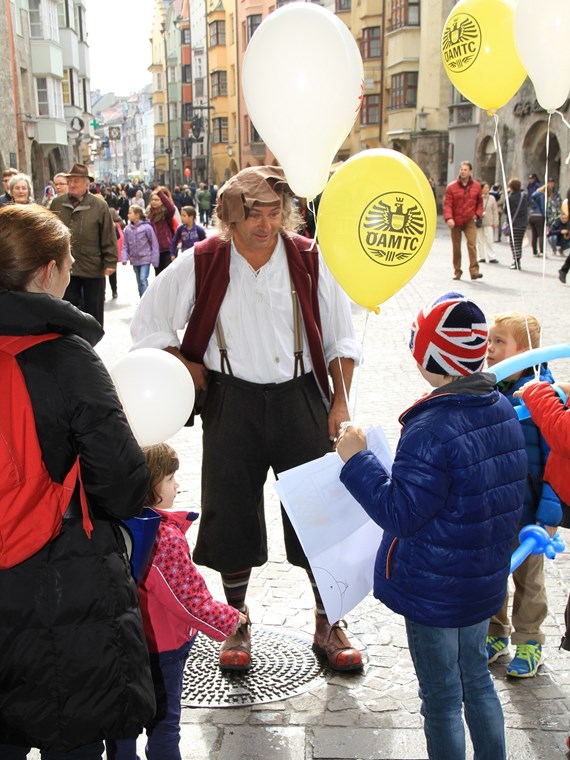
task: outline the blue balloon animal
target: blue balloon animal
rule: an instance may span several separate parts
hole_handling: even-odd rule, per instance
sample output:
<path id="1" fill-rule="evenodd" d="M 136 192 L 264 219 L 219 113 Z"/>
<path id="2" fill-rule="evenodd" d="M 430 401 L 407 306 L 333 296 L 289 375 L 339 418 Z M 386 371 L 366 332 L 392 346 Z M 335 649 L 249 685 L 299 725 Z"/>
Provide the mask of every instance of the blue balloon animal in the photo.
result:
<path id="1" fill-rule="evenodd" d="M 542 526 L 535 524 L 531 524 L 523 527 L 519 534 L 519 546 L 512 555 L 510 569 L 511 573 L 518 568 L 527 557 L 531 554 L 540 554 L 544 553 L 549 559 L 554 559 L 556 554 L 564 551 L 565 545 L 558 532 L 552 538 Z"/>

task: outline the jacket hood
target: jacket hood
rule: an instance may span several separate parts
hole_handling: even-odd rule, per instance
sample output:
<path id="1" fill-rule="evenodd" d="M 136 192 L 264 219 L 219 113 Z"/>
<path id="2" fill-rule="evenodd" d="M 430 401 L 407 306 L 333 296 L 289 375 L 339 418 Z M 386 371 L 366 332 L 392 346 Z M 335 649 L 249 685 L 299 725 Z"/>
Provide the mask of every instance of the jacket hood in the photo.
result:
<path id="1" fill-rule="evenodd" d="M 450 383 L 435 389 L 429 394 L 421 398 L 401 414 L 399 420 L 401 424 L 406 424 L 417 411 L 425 409 L 425 404 L 438 404 L 442 399 L 455 400 L 458 404 L 475 406 L 479 407 L 496 403 L 500 397 L 500 393 L 496 387 L 496 377 L 490 372 L 479 372 L 468 376 L 458 378 Z"/>
<path id="2" fill-rule="evenodd" d="M 17 336 L 26 335 L 38 335 L 50 332 L 58 333 L 62 335 L 76 335 L 84 339 L 92 346 L 96 345 L 102 338 L 104 334 L 103 329 L 93 317 L 81 311 L 68 302 L 44 293 L 5 291 L 0 293 L 0 334 Z"/>
<path id="3" fill-rule="evenodd" d="M 174 524 L 185 534 L 193 522 L 199 517 L 198 513 L 194 512 L 183 511 L 163 510 L 153 507 L 152 509 L 160 515 L 161 519 L 168 523 Z"/>

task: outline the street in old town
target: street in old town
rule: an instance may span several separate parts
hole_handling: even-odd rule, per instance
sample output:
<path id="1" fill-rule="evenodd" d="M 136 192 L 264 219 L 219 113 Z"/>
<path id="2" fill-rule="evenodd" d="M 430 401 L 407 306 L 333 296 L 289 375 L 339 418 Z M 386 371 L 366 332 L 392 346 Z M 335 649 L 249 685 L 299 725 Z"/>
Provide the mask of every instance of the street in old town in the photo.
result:
<path id="1" fill-rule="evenodd" d="M 249 597 L 252 623 L 253 669 L 247 676 L 221 676 L 216 665 L 217 646 L 201 637 L 190 655 L 183 694 L 181 751 L 184 760 L 422 760 L 427 757 L 415 675 L 407 648 L 403 619 L 382 606 L 370 593 L 346 618 L 350 637 L 364 651 L 365 667 L 359 675 L 339 675 L 325 669 L 312 653 L 313 599 L 304 573 L 285 562 L 280 525 L 279 504 L 270 475 L 265 494 L 271 560 L 262 568 L 254 569 Z M 534 257 L 528 244 L 523 250 L 522 272 L 510 270 L 511 256 L 507 243 L 495 244 L 497 264 L 481 264 L 483 279 L 470 281 L 465 248 L 463 279 L 454 282 L 449 232 L 440 217 L 434 246 L 420 272 L 375 315 L 353 306 L 355 329 L 362 343 L 364 360 L 355 377 L 350 400 L 354 420 L 362 426 L 381 424 L 393 447 L 398 439 L 398 415 L 427 389 L 408 351 L 410 324 L 420 308 L 431 298 L 453 289 L 475 300 L 490 319 L 495 312 L 518 310 L 533 313 L 543 324 L 542 346 L 568 342 L 570 287 L 559 283 L 557 272 L 564 259 L 549 252 L 546 259 Z M 515 679 L 505 677 L 505 658 L 490 666 L 504 710 L 509 760 L 549 760 L 566 757 L 565 740 L 570 728 L 570 654 L 558 650 L 563 629 L 563 611 L 570 587 L 570 532 L 562 530 L 569 551 L 546 563 L 549 612 L 546 622 L 545 662 L 535 678 Z M 98 350 L 108 366 L 123 355 L 130 346 L 129 324 L 138 299 L 132 269 L 119 266 L 119 298 L 106 300 L 106 335 Z M 170 441 L 181 457 L 177 508 L 200 508 L 200 422 L 195 427 L 183 429 Z M 570 358 L 551 363 L 555 377 L 570 378 Z M 202 569 L 213 594 L 222 600 L 221 584 L 216 573 Z M 144 739 L 140 737 L 138 754 L 144 758 Z M 189 534 L 191 545 L 195 537 L 195 528 Z"/>

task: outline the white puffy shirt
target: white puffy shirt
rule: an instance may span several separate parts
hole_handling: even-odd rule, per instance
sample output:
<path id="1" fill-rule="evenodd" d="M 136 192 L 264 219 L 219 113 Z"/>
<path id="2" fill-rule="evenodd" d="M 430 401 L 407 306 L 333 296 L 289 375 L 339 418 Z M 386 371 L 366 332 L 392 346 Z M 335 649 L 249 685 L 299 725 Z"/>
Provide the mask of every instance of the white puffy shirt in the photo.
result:
<path id="1" fill-rule="evenodd" d="M 227 346 L 229 360 L 234 376 L 255 383 L 282 383 L 294 377 L 294 334 L 291 284 L 283 239 L 279 236 L 278 243 L 268 262 L 256 272 L 231 243 L 230 280 L 219 314 Z M 133 349 L 148 347 L 157 348 L 180 347 L 181 338 L 195 302 L 195 272 L 193 248 L 182 254 L 154 280 L 143 296 L 131 323 Z M 334 279 L 320 256 L 318 292 L 326 365 L 335 357 L 351 358 L 358 364 L 360 357 L 360 349 L 355 338 L 348 298 Z M 220 355 L 215 333 L 211 338 L 204 357 L 204 364 L 209 370 L 220 371 Z M 303 333 L 303 356 L 305 372 L 311 371 L 312 366 L 306 338 Z"/>

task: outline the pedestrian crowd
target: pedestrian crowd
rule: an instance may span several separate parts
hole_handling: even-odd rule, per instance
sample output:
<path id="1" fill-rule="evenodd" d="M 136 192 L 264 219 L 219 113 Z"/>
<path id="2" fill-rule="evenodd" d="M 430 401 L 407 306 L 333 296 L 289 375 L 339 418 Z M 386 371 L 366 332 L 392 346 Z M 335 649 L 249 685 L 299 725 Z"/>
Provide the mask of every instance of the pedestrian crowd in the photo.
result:
<path id="1" fill-rule="evenodd" d="M 75 466 L 80 475 L 67 492 L 50 539 L 15 564 L 0 562 L 0 759 L 23 760 L 32 747 L 40 748 L 42 760 L 101 760 L 137 760 L 136 738 L 146 731 L 146 757 L 180 760 L 180 699 L 187 656 L 199 632 L 220 642 L 219 667 L 223 672 L 249 672 L 255 656 L 255 632 L 246 598 L 251 575 L 269 559 L 263 492 L 267 477 L 337 451 L 343 461 L 340 480 L 384 532 L 374 568 L 374 596 L 405 619 L 408 643 L 418 682 L 430 760 L 465 757 L 465 723 L 478 758 L 507 759 L 503 714 L 488 665 L 515 650 L 505 669 L 510 678 L 534 678 L 543 662 L 547 608 L 542 555 L 530 556 L 513 574 L 515 592 L 509 619 L 509 564 L 521 526 L 538 523 L 554 536 L 559 525 L 570 527 L 565 472 L 570 409 L 552 389 L 554 379 L 547 365 L 516 371 L 497 383 L 492 366 L 538 346 L 541 326 L 531 313 L 497 313 L 489 321 L 476 303 L 457 292 L 441 294 L 420 310 L 411 330 L 410 350 L 419 372 L 432 389 L 401 415 L 402 432 L 390 473 L 367 447 L 365 432 L 349 424 L 348 400 L 354 367 L 362 361 L 347 297 L 331 274 L 315 243 L 313 210 L 294 195 L 280 166 L 246 167 L 220 187 L 95 183 L 86 165 L 76 162 L 69 172 L 55 174 L 40 203 L 34 203 L 30 178 L 9 168 L 3 175 L 5 194 L 0 197 L 0 357 L 10 350 L 25 381 L 47 476 L 59 484 Z M 178 455 L 167 443 L 139 449 L 108 373 L 92 348 L 103 335 L 106 277 L 117 298 L 117 262 L 133 266 L 140 300 L 130 326 L 133 348 L 165 349 L 185 366 L 197 391 L 194 412 L 202 421 L 201 511 L 193 553 L 185 534 L 199 515 L 174 509 Z M 454 280 L 462 279 L 461 242 L 466 236 L 470 279 L 481 280 L 480 263 L 496 264 L 494 243 L 509 234 L 514 269 L 521 269 L 522 237 L 530 224 L 534 256 L 542 255 L 545 230 L 555 251 L 568 249 L 568 198 L 563 202 L 552 179 L 543 187 L 535 176 L 524 191 L 518 177 L 510 178 L 506 197 L 500 185 L 476 182 L 467 160 L 445 192 L 443 215 L 452 236 Z M 329 620 L 312 568 L 285 511 L 281 513 L 287 561 L 303 569 L 314 596 L 313 650 L 329 668 L 341 674 L 362 671 L 362 652 L 350 642 L 344 621 Z M 135 580 L 129 563 L 133 540 L 125 523 L 147 508 L 159 519 L 150 557 Z M 219 572 L 225 601 L 213 599 L 196 564 Z M 533 417 L 517 418 L 522 397 Z M 22 405 L 21 391 L 12 398 L 16 416 Z"/>

